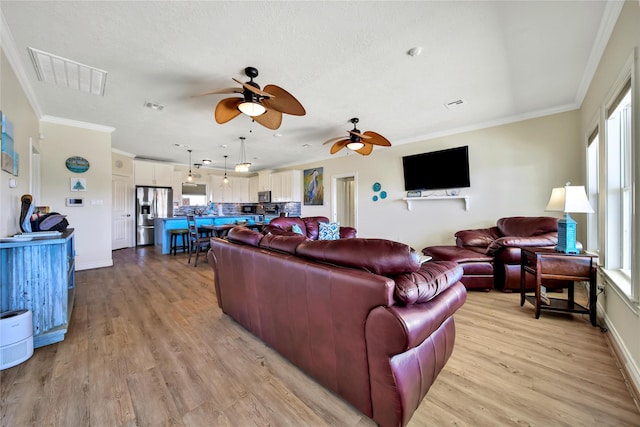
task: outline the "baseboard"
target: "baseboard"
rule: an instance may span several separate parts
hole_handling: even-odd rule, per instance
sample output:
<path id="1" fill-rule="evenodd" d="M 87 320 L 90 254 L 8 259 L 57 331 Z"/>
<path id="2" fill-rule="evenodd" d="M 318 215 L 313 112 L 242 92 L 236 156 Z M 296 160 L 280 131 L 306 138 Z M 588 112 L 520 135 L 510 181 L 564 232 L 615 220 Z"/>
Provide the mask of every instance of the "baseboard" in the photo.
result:
<path id="1" fill-rule="evenodd" d="M 100 268 L 109 267 L 113 266 L 113 258 L 102 260 L 96 260 L 91 262 L 85 263 L 80 263 L 76 262 L 76 271 L 77 271 Z"/>
<path id="2" fill-rule="evenodd" d="M 602 318 L 609 332 L 604 334 L 606 340 L 616 360 L 617 364 L 623 375 L 626 384 L 639 411 L 640 411 L 640 370 L 629 353 L 620 336 L 615 328 L 609 320 L 602 306 L 598 302 L 598 313 L 603 313 Z"/>

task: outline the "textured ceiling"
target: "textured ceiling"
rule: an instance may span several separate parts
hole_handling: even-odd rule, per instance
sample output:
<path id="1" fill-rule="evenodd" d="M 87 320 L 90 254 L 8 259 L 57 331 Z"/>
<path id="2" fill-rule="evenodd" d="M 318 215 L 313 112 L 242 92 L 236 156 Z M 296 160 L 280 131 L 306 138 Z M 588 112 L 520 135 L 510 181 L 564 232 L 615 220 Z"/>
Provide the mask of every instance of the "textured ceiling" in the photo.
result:
<path id="1" fill-rule="evenodd" d="M 396 145 L 452 132 L 578 108 L 607 38 L 607 21 L 611 21 L 611 4 L 602 1 L 392 2 L 269 2 L 194 2 L 120 2 L 2 1 L 0 6 L 12 40 L 3 39 L 3 46 L 14 45 L 40 114 L 116 128 L 112 135 L 113 148 L 142 157 L 188 164 L 188 151 L 173 144 L 186 144 L 193 150 L 193 161 L 211 157 L 214 169 L 222 166 L 225 153 L 231 165 L 239 160 L 239 136 L 246 136 L 246 153 L 254 171 L 330 157 L 325 140 L 347 134 L 352 116 L 360 118 L 359 129 L 377 131 Z M 262 86 L 273 83 L 289 91 L 305 106 L 308 115 L 300 117 L 285 115 L 278 131 L 266 129 L 243 115 L 221 126 L 213 120 L 214 105 L 229 94 L 194 98 L 190 95 L 218 88 L 234 87 L 232 76 L 246 82 L 244 67 L 255 66 L 261 74 L 254 80 Z M 108 71 L 105 95 L 101 97 L 40 82 L 28 57 L 29 46 Z M 146 100 L 166 105 L 162 112 L 142 107 Z M 450 111 L 443 104 L 463 98 L 467 104 Z M 415 45 L 422 47 L 422 55 L 411 57 L 406 52 Z M 345 149 L 336 155 L 356 155 Z"/>

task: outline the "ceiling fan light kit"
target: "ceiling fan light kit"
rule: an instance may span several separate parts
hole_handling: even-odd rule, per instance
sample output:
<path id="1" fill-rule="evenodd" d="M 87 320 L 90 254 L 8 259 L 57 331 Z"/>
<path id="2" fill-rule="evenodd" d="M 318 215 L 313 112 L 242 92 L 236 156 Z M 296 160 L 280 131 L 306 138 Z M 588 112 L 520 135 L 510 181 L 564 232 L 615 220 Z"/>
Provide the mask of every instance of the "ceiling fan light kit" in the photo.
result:
<path id="1" fill-rule="evenodd" d="M 242 82 L 234 78 L 233 80 L 242 86 L 238 87 L 212 90 L 194 96 L 201 96 L 215 94 L 225 94 L 232 93 L 241 94 L 241 96 L 222 99 L 216 106 L 214 116 L 217 123 L 223 124 L 244 113 L 263 126 L 273 130 L 278 129 L 282 121 L 282 114 L 303 116 L 307 113 L 304 108 L 296 98 L 288 92 L 278 86 L 270 84 L 261 89 L 259 85 L 252 80 L 258 76 L 258 70 L 253 67 L 246 67 L 244 71 L 250 81 Z"/>
<path id="2" fill-rule="evenodd" d="M 334 143 L 333 144 L 329 152 L 333 155 L 345 147 L 364 156 L 369 155 L 373 150 L 373 145 L 382 146 L 391 146 L 391 144 L 384 136 L 372 131 L 367 131 L 363 133 L 355 126 L 359 122 L 359 118 L 353 118 L 349 120 L 353 125 L 355 127 L 347 133 L 350 135 L 346 138 L 339 137 L 330 139 L 322 144 Z"/>

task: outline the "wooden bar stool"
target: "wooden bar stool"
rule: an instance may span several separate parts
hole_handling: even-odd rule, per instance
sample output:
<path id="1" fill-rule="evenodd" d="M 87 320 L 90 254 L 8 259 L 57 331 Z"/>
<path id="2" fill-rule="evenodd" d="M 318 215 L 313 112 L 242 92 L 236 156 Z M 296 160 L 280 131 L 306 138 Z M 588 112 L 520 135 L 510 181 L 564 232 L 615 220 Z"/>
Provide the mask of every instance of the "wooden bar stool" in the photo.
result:
<path id="1" fill-rule="evenodd" d="M 189 232 L 188 229 L 173 229 L 169 230 L 170 236 L 170 253 L 172 252 L 175 257 L 178 245 L 178 236 L 181 236 L 182 248 L 183 253 L 187 252 L 188 236 Z"/>

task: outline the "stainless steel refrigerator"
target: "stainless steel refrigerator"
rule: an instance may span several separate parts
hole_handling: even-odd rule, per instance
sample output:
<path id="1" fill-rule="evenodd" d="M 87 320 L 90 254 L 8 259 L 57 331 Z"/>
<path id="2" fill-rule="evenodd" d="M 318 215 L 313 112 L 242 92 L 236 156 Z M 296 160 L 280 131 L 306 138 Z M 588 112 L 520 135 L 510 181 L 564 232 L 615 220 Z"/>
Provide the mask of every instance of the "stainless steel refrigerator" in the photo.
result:
<path id="1" fill-rule="evenodd" d="M 173 216 L 173 212 L 172 189 L 167 187 L 156 187 L 136 186 L 136 246 L 154 244 L 154 231 L 155 233 L 154 222 L 155 218 L 167 218 Z"/>

